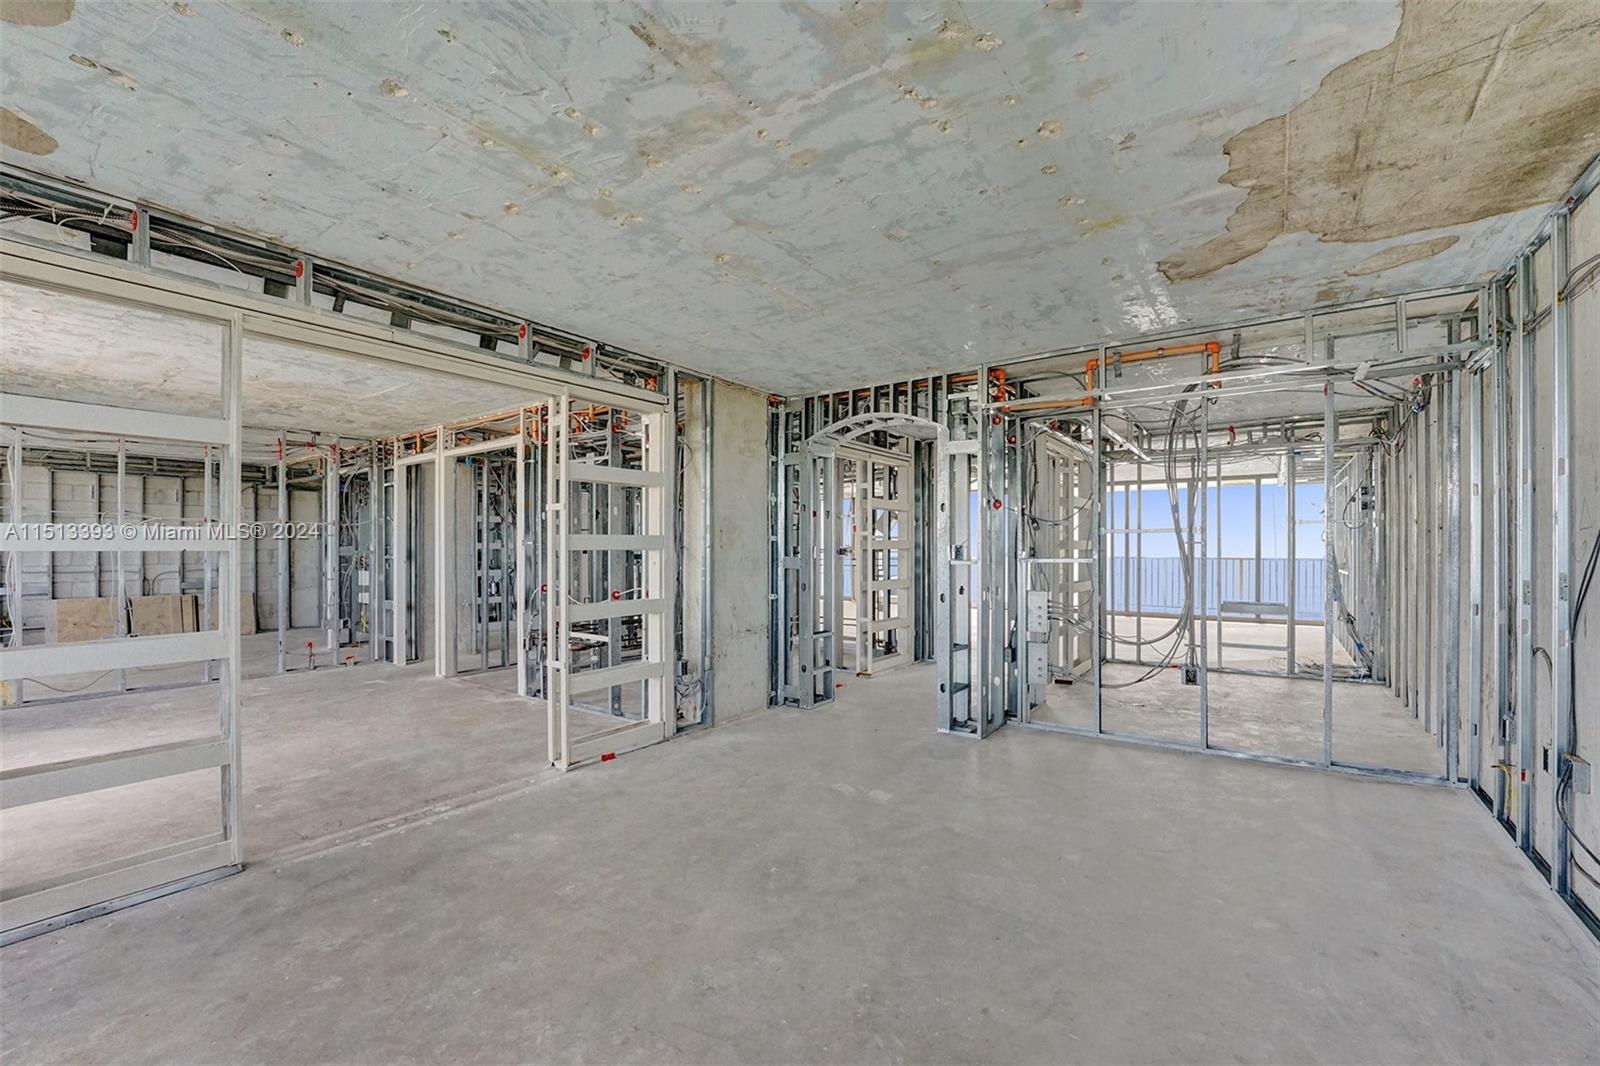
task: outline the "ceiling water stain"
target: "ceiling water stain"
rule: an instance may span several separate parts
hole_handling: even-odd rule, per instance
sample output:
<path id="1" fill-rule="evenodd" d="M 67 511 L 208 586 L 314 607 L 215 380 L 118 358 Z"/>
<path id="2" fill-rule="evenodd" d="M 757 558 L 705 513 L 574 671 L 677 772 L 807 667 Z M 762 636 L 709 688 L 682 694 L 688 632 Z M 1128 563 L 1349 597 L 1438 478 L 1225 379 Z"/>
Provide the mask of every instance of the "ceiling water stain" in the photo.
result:
<path id="1" fill-rule="evenodd" d="M 886 52 L 888 3 L 884 0 L 856 0 L 836 11 L 820 10 L 808 3 L 793 4 L 792 9 L 806 25 L 806 29 L 831 56 L 828 78 L 835 79 L 881 63 Z"/>
<path id="2" fill-rule="evenodd" d="M 658 122 L 635 134 L 635 148 L 655 159 L 670 161 L 695 150 L 715 143 L 745 123 L 748 112 L 735 104 L 713 104 L 702 105 L 668 120 Z"/>
<path id="3" fill-rule="evenodd" d="M 1589 4 L 1404 4 L 1395 40 L 1332 70 L 1313 94 L 1290 110 L 1232 136 L 1222 148 L 1229 161 L 1221 182 L 1247 191 L 1222 234 L 1194 248 L 1162 259 L 1157 266 L 1170 282 L 1198 279 L 1254 255 L 1281 234 L 1304 231 L 1333 242 L 1366 242 L 1454 226 L 1552 202 L 1565 193 L 1600 148 L 1600 63 L 1571 63 L 1572 55 L 1600 55 L 1600 19 Z"/>
<path id="4" fill-rule="evenodd" d="M 37 156 L 44 156 L 55 152 L 59 146 L 58 141 L 32 122 L 8 108 L 0 108 L 0 144 L 18 151 Z"/>
<path id="5" fill-rule="evenodd" d="M 1078 87 L 1075 91 L 1077 97 L 1084 100 L 1090 100 L 1102 93 L 1116 82 L 1117 78 L 1113 75 L 1105 75 L 1086 82 Z M 1087 59 L 1087 55 L 1083 53 L 1078 54 Z"/>
<path id="6" fill-rule="evenodd" d="M 1128 215 L 1117 213 L 1104 218 L 1094 219 L 1080 219 L 1078 223 L 1081 229 L 1082 233 L 1086 235 L 1108 231 L 1117 227 L 1128 221 Z M 1082 203 L 1081 198 L 1077 202 Z"/>
<path id="7" fill-rule="evenodd" d="M 0 21 L 22 26 L 37 27 L 51 27 L 63 24 L 72 18 L 75 5 L 74 0 L 6 0 L 0 7 Z"/>
<path id="8" fill-rule="evenodd" d="M 714 39 L 694 40 L 675 33 L 659 19 L 647 12 L 639 11 L 637 22 L 630 23 L 628 28 L 645 46 L 665 59 L 690 81 L 703 84 L 723 80 L 715 67 L 718 45 Z"/>
<path id="9" fill-rule="evenodd" d="M 404 98 L 410 95 L 409 91 L 400 83 L 392 78 L 386 78 L 379 84 L 380 91 L 384 96 L 392 98 Z"/>
<path id="10" fill-rule="evenodd" d="M 946 18 L 931 36 L 919 37 L 912 41 L 908 58 L 912 70 L 919 70 L 955 59 L 962 52 L 962 43 L 971 29 L 965 22 Z"/>
<path id="11" fill-rule="evenodd" d="M 793 168 L 799 169 L 808 168 L 821 158 L 821 153 L 815 148 L 797 151 L 788 158 L 788 165 Z"/>
<path id="12" fill-rule="evenodd" d="M 1432 257 L 1454 246 L 1459 240 L 1458 235 L 1448 235 L 1428 240 L 1391 247 L 1368 257 L 1345 272 L 1352 276 L 1364 276 Z"/>

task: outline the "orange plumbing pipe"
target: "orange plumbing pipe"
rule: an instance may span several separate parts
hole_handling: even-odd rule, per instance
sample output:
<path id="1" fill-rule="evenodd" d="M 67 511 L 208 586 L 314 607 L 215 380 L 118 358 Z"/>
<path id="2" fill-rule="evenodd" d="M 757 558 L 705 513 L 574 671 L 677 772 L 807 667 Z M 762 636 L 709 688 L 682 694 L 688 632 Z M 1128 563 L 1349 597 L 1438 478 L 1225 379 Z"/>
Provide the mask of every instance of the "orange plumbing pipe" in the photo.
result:
<path id="1" fill-rule="evenodd" d="M 1201 343 L 1146 349 L 1123 353 L 1118 358 L 1117 362 L 1136 362 L 1184 355 L 1205 353 L 1210 355 L 1211 373 L 1220 372 L 1220 344 L 1215 340 Z M 1100 367 L 1100 361 L 1097 356 L 1086 361 L 1085 371 L 1087 388 L 1092 391 L 1095 387 L 1095 376 Z"/>
<path id="2" fill-rule="evenodd" d="M 1200 343 L 1136 350 L 1118 355 L 1117 362 L 1135 362 L 1193 354 L 1208 354 L 1211 374 L 1220 373 L 1220 342 L 1209 341 Z M 1044 400 L 1005 405 L 1002 410 L 1007 412 L 1068 407 L 1091 407 L 1097 402 L 1093 396 L 1080 399 L 1068 401 Z M 1099 357 L 1091 357 L 1086 361 L 1085 368 L 1086 387 L 1090 392 L 1096 388 L 1096 375 L 1101 366 Z"/>

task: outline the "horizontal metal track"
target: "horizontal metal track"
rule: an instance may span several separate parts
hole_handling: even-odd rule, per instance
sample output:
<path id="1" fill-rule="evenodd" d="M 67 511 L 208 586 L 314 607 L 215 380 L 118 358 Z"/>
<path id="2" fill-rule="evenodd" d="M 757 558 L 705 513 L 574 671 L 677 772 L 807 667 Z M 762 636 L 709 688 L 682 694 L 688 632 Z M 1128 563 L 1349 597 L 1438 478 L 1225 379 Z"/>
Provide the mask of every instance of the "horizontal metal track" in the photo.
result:
<path id="1" fill-rule="evenodd" d="M 566 536 L 566 551 L 613 551 L 632 552 L 657 551 L 666 548 L 666 537 L 655 534 L 573 534 Z"/>
<path id="2" fill-rule="evenodd" d="M 568 480 L 583 483 L 597 483 L 644 487 L 661 487 L 664 483 L 664 476 L 659 472 L 604 465 L 593 461 L 574 460 L 568 462 L 566 474 Z"/>
<path id="3" fill-rule="evenodd" d="M 45 884 L 23 886 L 0 893 L 0 926 L 8 932 L 91 906 L 110 903 L 124 896 L 239 863 L 232 842 L 212 834 L 82 870 Z"/>
<path id="4" fill-rule="evenodd" d="M 570 696 L 609 688 L 613 686 L 666 677 L 666 665 L 658 662 L 636 662 L 617 666 L 577 672 L 567 670 L 567 691 Z"/>
<path id="5" fill-rule="evenodd" d="M 7 809 L 225 765 L 230 759 L 228 742 L 218 737 L 170 743 L 107 754 L 0 771 L 0 809 Z"/>
<path id="6" fill-rule="evenodd" d="M 230 653 L 227 637 L 221 630 L 197 633 L 169 634 L 0 649 L 0 680 L 7 681 L 97 671 L 146 668 L 228 658 Z"/>
<path id="7" fill-rule="evenodd" d="M 225 419 L 190 416 L 5 393 L 0 393 L 0 424 L 135 438 L 226 445 L 230 440 L 228 423 Z"/>
<path id="8" fill-rule="evenodd" d="M 525 390 L 532 400 L 565 391 L 582 400 L 624 404 L 632 410 L 658 410 L 668 401 L 662 394 L 621 383 L 499 357 L 401 328 L 384 326 L 266 296 L 222 288 L 97 257 L 62 250 L 11 237 L 0 237 L 0 277 L 50 289 L 67 291 L 209 321 L 225 322 L 240 314 L 248 336 L 261 337 L 382 362 L 449 374 Z"/>
<path id="9" fill-rule="evenodd" d="M 665 601 L 657 598 L 641 599 L 625 599 L 605 600 L 589 603 L 573 603 L 566 606 L 566 619 L 570 622 L 584 622 L 612 618 L 659 614 L 665 610 Z"/>
<path id="10" fill-rule="evenodd" d="M 584 762 L 592 761 L 608 754 L 619 754 L 649 746 L 665 739 L 664 725 L 659 722 L 646 720 L 631 722 L 573 739 L 569 745 L 569 759 L 561 768 L 566 769 Z"/>

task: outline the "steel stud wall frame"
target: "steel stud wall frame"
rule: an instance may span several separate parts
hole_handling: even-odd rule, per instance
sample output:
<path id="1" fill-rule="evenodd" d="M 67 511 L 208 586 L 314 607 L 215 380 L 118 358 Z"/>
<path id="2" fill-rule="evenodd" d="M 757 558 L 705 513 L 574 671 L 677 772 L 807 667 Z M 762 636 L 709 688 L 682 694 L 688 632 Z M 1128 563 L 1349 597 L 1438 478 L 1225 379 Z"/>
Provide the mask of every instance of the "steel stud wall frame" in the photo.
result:
<path id="1" fill-rule="evenodd" d="M 210 447 L 219 471 L 220 522 L 238 523 L 241 367 L 245 338 L 260 337 L 386 364 L 434 372 L 502 386 L 528 396 L 561 396 L 564 404 L 614 405 L 643 419 L 653 440 L 649 475 L 664 482 L 647 490 L 650 547 L 645 579 L 670 602 L 671 492 L 662 472 L 671 455 L 667 393 L 482 354 L 411 331 L 381 327 L 299 303 L 158 272 L 139 262 L 123 261 L 0 237 L 0 279 L 215 323 L 224 331 L 223 418 L 205 419 L 63 403 L 24 396 L 7 396 L 0 406 L 0 421 L 21 426 L 59 425 L 95 433 L 197 441 Z M 0 804 L 15 805 L 213 766 L 223 773 L 221 828 L 216 835 L 70 875 L 61 882 L 10 891 L 0 903 L 1 940 L 9 941 L 171 892 L 238 870 L 246 859 L 238 800 L 243 761 L 238 723 L 239 569 L 232 541 L 215 544 L 220 631 L 56 647 L 0 648 L 0 678 L 19 678 L 83 669 L 89 655 L 96 670 L 136 667 L 171 661 L 215 660 L 220 694 L 219 733 L 189 744 L 126 752 L 99 760 L 8 771 L 0 779 Z M 670 707 L 670 670 L 677 653 L 670 626 L 659 621 L 646 626 L 648 661 L 653 672 L 652 715 Z M 392 579 L 397 591 L 405 581 L 404 467 L 375 461 L 377 498 L 383 474 L 393 473 L 394 501 L 389 508 L 396 534 Z M 119 553 L 172 549 L 172 544 L 135 536 L 109 546 Z M 401 655 L 407 641 L 404 612 L 397 612 L 388 631 Z M 562 764 L 574 765 L 593 743 L 587 737 L 564 750 Z M 44 545 L 11 540 L 12 552 L 48 550 Z M 527 528 L 538 516 L 519 513 L 527 543 L 536 539 Z M 656 739 L 671 732 L 670 720 L 653 722 Z"/>
<path id="2" fill-rule="evenodd" d="M 936 610 L 931 635 L 945 662 L 937 698 L 941 731 L 983 737 L 1010 717 L 1046 729 L 1354 775 L 1473 789 L 1552 885 L 1600 935 L 1600 923 L 1582 899 L 1573 805 L 1595 759 L 1580 752 L 1579 722 L 1594 720 L 1572 680 L 1584 674 L 1575 609 L 1582 562 L 1594 536 L 1578 515 L 1594 507 L 1593 454 L 1575 455 L 1575 350 L 1597 343 L 1574 326 L 1573 299 L 1597 287 L 1600 252 L 1572 252 L 1574 218 L 1600 184 L 1598 160 L 1492 283 L 1446 287 L 1204 329 L 1188 328 L 1048 353 L 933 379 L 936 417 L 952 429 L 933 483 L 953 504 L 937 508 L 932 538 L 955 590 L 976 597 L 978 624 L 969 625 L 970 603 L 955 595 Z M 1141 442 L 1114 434 L 1109 419 L 1130 409 L 1171 403 L 1187 390 L 1216 387 L 1229 397 L 1321 390 L 1317 409 L 1294 419 L 1225 427 L 1283 451 L 1286 484 L 1320 481 L 1325 501 L 1367 492 L 1380 519 L 1372 529 L 1333 531 L 1325 540 L 1322 669 L 1294 671 L 1294 627 L 1287 626 L 1288 673 L 1324 687 L 1320 759 L 1217 749 L 1206 738 L 1207 655 L 1197 660 L 1202 726 L 1196 743 L 1129 736 L 1104 731 L 1100 695 L 1111 547 L 1106 538 L 1105 504 L 1122 464 L 1148 464 Z M 1041 562 L 1018 548 L 1016 491 L 1030 424 L 1048 419 L 1052 433 L 1070 425 L 1092 471 L 1092 606 L 1094 727 L 1086 729 L 1032 720 L 1026 667 L 1028 570 Z M 827 695 L 795 684 L 793 649 L 804 644 L 783 578 L 816 558 L 805 505 L 795 464 L 808 436 L 860 403 L 918 389 L 913 383 L 777 401 L 772 408 L 774 554 L 773 701 L 807 703 Z M 1056 369 L 1076 358 L 1103 366 L 1118 347 L 1163 352 L 1162 345 L 1299 322 L 1305 340 L 1296 367 L 1176 376 L 1145 387 L 1120 387 L 1109 374 L 1055 393 L 1045 386 L 1071 376 Z M 1438 746 L 1438 772 L 1425 773 L 1343 763 L 1335 747 L 1334 642 L 1369 656 L 1371 681 L 1386 685 Z M 1333 326 L 1345 314 L 1391 322 L 1389 353 L 1348 358 L 1334 343 L 1347 335 Z M 1365 380 L 1404 389 L 1405 401 L 1345 414 L 1328 386 Z M 1196 581 L 1207 582 L 1204 506 L 1192 531 Z M 965 419 L 951 416 L 957 381 L 982 383 Z M 1133 552 L 1129 535 L 1147 521 L 1125 513 L 1120 551 Z M 1192 441 L 1202 464 L 1220 424 Z M 959 504 L 970 479 L 979 492 L 975 512 Z M 1340 632 L 1354 614 L 1363 639 Z"/>
<path id="3" fill-rule="evenodd" d="M 230 537 L 206 537 L 192 546 L 217 562 L 220 628 L 207 631 L 25 647 L 20 642 L 21 625 L 14 625 L 10 644 L 0 651 L 0 681 L 18 685 L 25 679 L 100 670 L 121 670 L 198 662 L 215 664 L 218 694 L 218 731 L 206 737 L 0 771 L 0 806 L 5 809 L 214 768 L 220 773 L 220 817 L 217 831 L 61 875 L 45 882 L 8 888 L 0 896 L 0 942 L 11 942 L 121 906 L 156 897 L 237 871 L 241 866 L 239 689 L 241 662 L 239 541 Z M 30 428 L 203 445 L 219 461 L 221 529 L 230 530 L 239 522 L 243 315 L 221 315 L 221 418 L 202 418 L 0 393 L 0 427 L 9 428 L 10 457 L 19 459 L 24 432 Z M 82 549 L 84 543 L 42 533 L 14 522 L 0 524 L 0 545 L 12 560 L 22 553 Z M 122 552 L 170 551 L 175 544 L 119 523 L 114 539 L 98 541 L 97 547 Z M 20 486 L 13 486 L 13 506 L 21 507 Z M 126 449 L 118 440 L 119 462 Z"/>
<path id="4" fill-rule="evenodd" d="M 948 549 L 933 542 L 948 524 L 933 520 L 948 433 L 944 425 L 953 381 L 941 376 L 772 404 L 769 437 L 770 598 L 769 699 L 774 705 L 814 706 L 833 699 L 841 638 L 841 577 L 839 571 L 841 482 L 836 454 L 841 446 L 872 449 L 899 464 L 900 454 L 884 452 L 895 441 L 909 450 L 911 486 L 902 488 L 902 566 L 910 560 L 910 573 L 905 575 L 909 626 L 901 626 L 911 653 L 921 658 L 936 654 L 944 644 L 933 638 L 939 585 L 951 581 L 949 567 L 939 561 Z"/>
<path id="5" fill-rule="evenodd" d="M 546 513 L 551 525 L 545 554 L 546 606 L 548 741 L 550 762 L 562 770 L 648 745 L 672 736 L 676 729 L 675 670 L 677 654 L 673 616 L 676 571 L 673 479 L 668 475 L 675 451 L 676 423 L 668 410 L 588 405 L 580 410 L 565 390 L 549 405 Z M 620 688 L 639 685 L 638 717 L 576 737 L 570 727 L 575 697 L 594 692 L 608 693 L 612 707 L 620 707 Z M 597 629 L 602 650 L 598 663 L 585 668 L 577 659 L 579 634 Z M 636 657 L 622 653 L 620 619 L 638 619 L 641 640 Z M 606 492 L 606 504 L 597 508 L 579 507 L 595 488 Z M 582 565 L 595 553 L 602 553 L 608 564 L 598 572 Z M 621 498 L 636 491 L 638 508 L 620 505 Z M 636 452 L 618 446 L 624 436 L 636 442 Z"/>

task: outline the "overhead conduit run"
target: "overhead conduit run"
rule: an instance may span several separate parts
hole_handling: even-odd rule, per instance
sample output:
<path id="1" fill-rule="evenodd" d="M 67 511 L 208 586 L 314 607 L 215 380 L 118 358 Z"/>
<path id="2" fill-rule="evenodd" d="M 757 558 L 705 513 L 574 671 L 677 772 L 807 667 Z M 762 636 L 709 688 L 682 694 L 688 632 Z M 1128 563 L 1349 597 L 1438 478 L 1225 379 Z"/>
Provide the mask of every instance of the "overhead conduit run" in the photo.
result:
<path id="1" fill-rule="evenodd" d="M 1209 356 L 1209 373 L 1218 375 L 1221 370 L 1221 344 L 1215 340 L 1190 344 L 1150 348 L 1111 355 L 1108 360 L 1115 365 L 1189 355 L 1205 354 Z M 1044 399 L 1004 405 L 1001 410 L 1008 413 L 1069 407 L 1093 407 L 1098 399 L 1091 395 L 1078 400 Z M 1101 358 L 1095 355 L 1086 361 L 1084 372 L 1087 392 L 1093 393 L 1096 388 L 1096 378 L 1101 368 Z"/>

